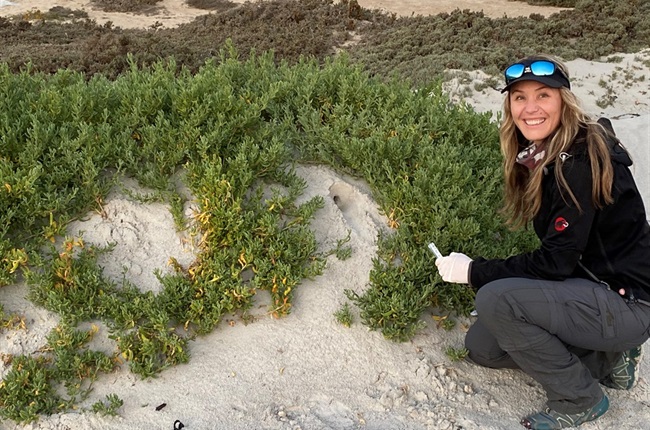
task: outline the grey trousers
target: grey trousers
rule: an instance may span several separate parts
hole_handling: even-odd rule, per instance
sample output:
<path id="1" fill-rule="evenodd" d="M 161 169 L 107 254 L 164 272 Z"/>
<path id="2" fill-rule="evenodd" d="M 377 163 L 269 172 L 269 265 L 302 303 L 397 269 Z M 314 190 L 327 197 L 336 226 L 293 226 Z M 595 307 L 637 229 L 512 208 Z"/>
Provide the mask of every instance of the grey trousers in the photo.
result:
<path id="1" fill-rule="evenodd" d="M 488 283 L 477 292 L 476 303 L 478 318 L 466 335 L 465 345 L 469 352 L 469 358 L 476 363 L 490 368 L 520 368 L 541 384 L 547 395 L 549 407 L 561 413 L 578 413 L 590 408 L 600 401 L 604 394 L 598 382 L 609 374 L 622 352 L 642 344 L 650 337 L 650 306 L 628 302 L 601 284 L 585 279 L 574 278 L 563 281 L 553 281 L 519 278 L 507 278 Z"/>

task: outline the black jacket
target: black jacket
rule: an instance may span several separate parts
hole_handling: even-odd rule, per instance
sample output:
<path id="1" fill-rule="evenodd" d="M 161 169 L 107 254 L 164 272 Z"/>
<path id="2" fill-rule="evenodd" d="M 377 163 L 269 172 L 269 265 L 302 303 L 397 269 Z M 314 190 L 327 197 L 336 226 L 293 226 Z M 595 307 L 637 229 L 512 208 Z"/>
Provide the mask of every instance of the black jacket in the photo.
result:
<path id="1" fill-rule="evenodd" d="M 549 165 L 542 184 L 543 194 L 541 207 L 533 222 L 534 229 L 542 245 L 532 252 L 513 256 L 509 258 L 492 260 L 477 257 L 469 267 L 470 285 L 477 289 L 494 280 L 515 277 L 555 280 L 578 277 L 591 279 L 585 268 L 616 291 L 623 289 L 625 297 L 650 301 L 650 230 L 643 202 L 629 168 L 632 163 L 630 157 L 614 136 L 609 120 L 602 122 L 613 133 L 607 138 L 614 170 L 613 193 L 614 202 L 599 209 L 592 204 L 592 176 L 585 141 L 586 130 L 579 133 L 569 152 L 554 165 Z M 581 213 L 569 197 L 564 198 L 555 178 L 553 168 L 562 168 L 566 180 L 582 209 Z"/>

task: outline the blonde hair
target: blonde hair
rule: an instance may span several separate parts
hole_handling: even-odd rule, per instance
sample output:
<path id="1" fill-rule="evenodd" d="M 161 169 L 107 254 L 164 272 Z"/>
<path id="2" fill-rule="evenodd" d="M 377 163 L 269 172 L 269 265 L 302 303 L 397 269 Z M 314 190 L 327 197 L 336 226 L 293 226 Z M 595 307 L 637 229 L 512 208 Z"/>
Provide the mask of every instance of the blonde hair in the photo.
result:
<path id="1" fill-rule="evenodd" d="M 599 208 L 613 202 L 612 195 L 613 169 L 605 137 L 607 132 L 601 125 L 594 121 L 583 111 L 575 94 L 563 86 L 560 91 L 562 103 L 560 123 L 556 131 L 546 138 L 545 144 L 546 154 L 542 163 L 533 170 L 516 162 L 517 154 L 527 145 L 525 139 L 516 126 L 510 110 L 510 95 L 505 96 L 503 108 L 504 113 L 500 128 L 500 139 L 505 181 L 505 203 L 503 211 L 508 217 L 508 223 L 514 228 L 527 225 L 536 215 L 540 209 L 542 197 L 542 183 L 547 165 L 554 163 L 561 165 L 560 154 L 569 151 L 580 129 L 586 129 L 586 145 L 591 167 L 592 181 L 592 201 L 594 206 Z M 563 175 L 562 168 L 554 168 L 555 177 L 564 198 L 568 196 L 574 205 L 582 212 L 580 205 Z M 568 77 L 568 71 L 565 65 L 553 57 L 541 55 L 533 58 L 551 61 Z"/>

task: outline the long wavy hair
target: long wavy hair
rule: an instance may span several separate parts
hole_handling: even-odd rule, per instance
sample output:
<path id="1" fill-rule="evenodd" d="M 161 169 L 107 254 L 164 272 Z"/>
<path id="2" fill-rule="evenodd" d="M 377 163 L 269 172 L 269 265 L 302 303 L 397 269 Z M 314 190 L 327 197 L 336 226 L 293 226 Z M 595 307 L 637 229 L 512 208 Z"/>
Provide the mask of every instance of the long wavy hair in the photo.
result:
<path id="1" fill-rule="evenodd" d="M 516 126 L 510 110 L 510 93 L 504 98 L 503 117 L 500 128 L 500 139 L 505 181 L 504 212 L 508 218 L 508 224 L 513 228 L 525 226 L 534 218 L 540 209 L 542 197 L 542 183 L 546 166 L 555 163 L 561 166 L 560 154 L 569 151 L 580 129 L 586 129 L 586 145 L 591 167 L 592 181 L 592 199 L 594 206 L 600 208 L 613 202 L 612 194 L 613 172 L 610 155 L 605 139 L 608 132 L 599 124 L 590 118 L 581 107 L 575 94 L 567 88 L 561 87 L 560 92 L 562 102 L 560 123 L 557 129 L 546 138 L 545 143 L 546 154 L 544 160 L 533 170 L 516 162 L 517 154 L 530 144 Z M 565 199 L 569 198 L 578 209 L 582 209 L 565 178 L 561 168 L 554 168 L 555 178 Z M 533 58 L 552 61 L 569 77 L 568 71 L 565 65 L 553 57 L 540 55 Z"/>

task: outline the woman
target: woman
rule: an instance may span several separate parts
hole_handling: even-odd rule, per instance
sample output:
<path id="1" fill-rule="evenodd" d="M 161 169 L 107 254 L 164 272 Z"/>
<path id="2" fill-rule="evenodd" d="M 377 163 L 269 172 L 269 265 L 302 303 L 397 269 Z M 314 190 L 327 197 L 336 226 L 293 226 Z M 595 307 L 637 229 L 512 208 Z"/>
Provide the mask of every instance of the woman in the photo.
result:
<path id="1" fill-rule="evenodd" d="M 576 96 L 571 92 L 568 73 L 564 65 L 548 56 L 527 57 L 507 68 L 503 119 L 500 130 L 501 149 L 504 157 L 505 209 L 513 226 L 520 227 L 531 223 L 542 244 L 534 251 L 504 259 L 471 258 L 456 252 L 435 261 L 441 276 L 447 282 L 468 283 L 475 289 L 478 318 L 467 334 L 465 343 L 471 360 L 480 365 L 495 368 L 520 368 L 539 382 L 547 393 L 548 409 L 521 419 L 521 424 L 530 429 L 558 429 L 577 426 L 600 417 L 610 405 L 601 385 L 617 389 L 630 389 L 635 385 L 642 344 L 650 337 L 650 230 L 642 200 L 629 169 L 632 161 L 615 136 L 608 120 L 592 121 L 579 106 Z"/>

